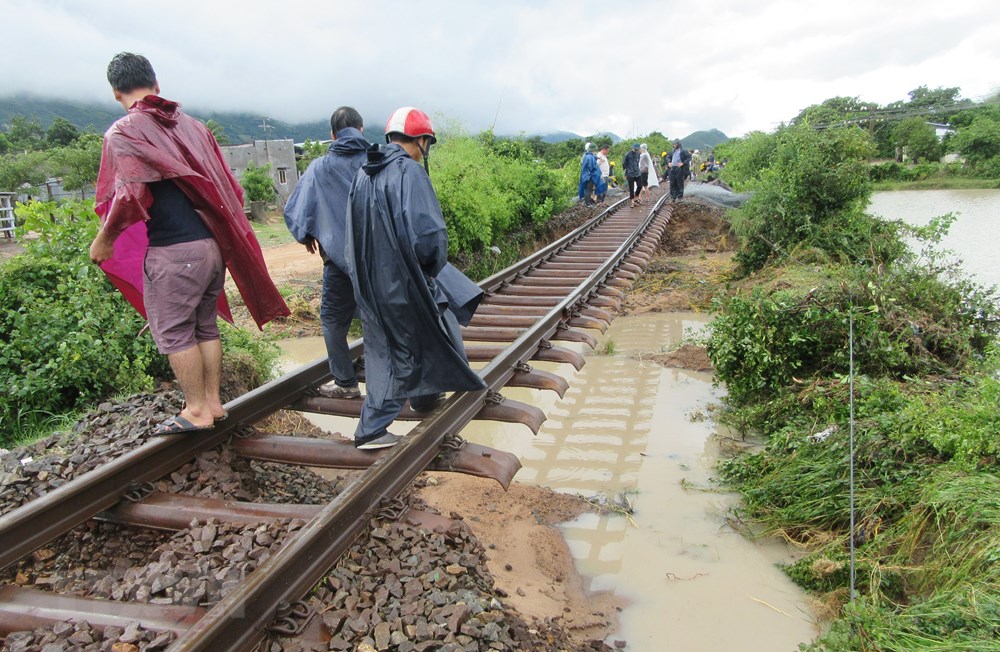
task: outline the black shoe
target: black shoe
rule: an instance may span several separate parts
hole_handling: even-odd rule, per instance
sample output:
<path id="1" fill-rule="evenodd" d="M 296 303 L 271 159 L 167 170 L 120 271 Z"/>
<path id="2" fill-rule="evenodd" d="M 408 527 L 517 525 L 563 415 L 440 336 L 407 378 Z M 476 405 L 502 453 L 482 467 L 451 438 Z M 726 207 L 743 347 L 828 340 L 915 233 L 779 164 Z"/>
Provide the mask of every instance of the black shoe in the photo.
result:
<path id="1" fill-rule="evenodd" d="M 432 411 L 444 402 L 445 398 L 443 393 L 439 393 L 435 395 L 418 397 L 410 399 L 410 406 L 413 411 L 419 413 L 427 413 Z"/>

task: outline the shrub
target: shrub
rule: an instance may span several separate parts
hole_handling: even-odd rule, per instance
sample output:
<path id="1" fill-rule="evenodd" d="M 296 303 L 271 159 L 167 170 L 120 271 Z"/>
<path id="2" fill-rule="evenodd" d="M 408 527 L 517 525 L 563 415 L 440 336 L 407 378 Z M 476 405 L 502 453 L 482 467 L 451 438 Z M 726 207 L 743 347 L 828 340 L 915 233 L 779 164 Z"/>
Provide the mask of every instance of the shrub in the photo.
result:
<path id="1" fill-rule="evenodd" d="M 18 206 L 18 213 L 24 220 L 24 228 L 39 235 L 36 239 L 25 239 L 26 253 L 10 260 L 0 268 L 0 383 L 6 389 L 0 399 L 0 428 L 6 439 L 19 429 L 21 422 L 78 408 L 111 393 L 137 391 L 151 387 L 153 376 L 167 372 L 166 359 L 159 355 L 149 337 L 137 337 L 145 322 L 109 283 L 101 270 L 87 259 L 87 251 L 99 225 L 90 202 L 51 203 L 35 202 Z"/>
<path id="2" fill-rule="evenodd" d="M 866 133 L 855 127 L 817 131 L 807 126 L 784 127 L 772 135 L 755 133 L 733 147 L 730 160 L 723 172 L 724 178 L 737 189 L 752 191 L 752 197 L 731 215 L 733 226 L 744 245 L 736 257 L 743 274 L 762 268 L 770 259 L 783 257 L 800 245 L 821 247 L 831 255 L 855 261 L 867 258 L 870 252 L 865 244 L 853 238 L 830 238 L 831 231 L 844 231 L 844 221 L 858 221 L 870 198 L 871 184 L 867 159 L 874 147 Z"/>
<path id="3" fill-rule="evenodd" d="M 492 246 L 508 249 L 513 234 L 524 231 L 533 232 L 566 205 L 570 190 L 555 174 L 530 158 L 531 151 L 524 143 L 494 140 L 490 131 L 477 138 L 460 135 L 445 135 L 434 149 L 431 158 L 431 179 L 436 191 L 449 232 L 449 255 L 478 253 Z"/>
<path id="4" fill-rule="evenodd" d="M 243 174 L 240 180 L 248 201 L 262 201 L 267 202 L 271 201 L 275 198 L 276 194 L 270 172 L 270 163 L 259 167 L 251 163 Z"/>
<path id="5" fill-rule="evenodd" d="M 899 379 L 916 374 L 946 374 L 961 370 L 977 355 L 981 356 L 997 332 L 997 308 L 993 294 L 959 280 L 940 279 L 921 267 L 899 264 L 891 269 L 843 267 L 814 287 L 770 288 L 756 287 L 750 294 L 716 298 L 712 305 L 716 315 L 708 348 L 719 381 L 726 384 L 731 402 L 738 406 L 774 397 L 797 382 L 808 382 L 811 378 L 844 375 L 848 372 L 849 316 L 854 315 L 855 369 L 858 374 Z"/>
<path id="6" fill-rule="evenodd" d="M 59 415 L 88 407 L 107 396 L 149 390 L 155 379 L 172 376 L 167 357 L 159 354 L 150 336 L 141 335 L 145 322 L 86 255 L 99 226 L 91 201 L 59 204 L 38 202 L 18 206 L 18 215 L 24 219 L 24 229 L 38 236 L 24 240 L 26 251 L 0 265 L 0 388 L 0 444 L 10 443 L 26 433 L 57 422 Z M 223 326 L 223 345 L 226 356 L 241 363 L 247 391 L 272 377 L 278 353 L 274 344 L 250 332 Z"/>

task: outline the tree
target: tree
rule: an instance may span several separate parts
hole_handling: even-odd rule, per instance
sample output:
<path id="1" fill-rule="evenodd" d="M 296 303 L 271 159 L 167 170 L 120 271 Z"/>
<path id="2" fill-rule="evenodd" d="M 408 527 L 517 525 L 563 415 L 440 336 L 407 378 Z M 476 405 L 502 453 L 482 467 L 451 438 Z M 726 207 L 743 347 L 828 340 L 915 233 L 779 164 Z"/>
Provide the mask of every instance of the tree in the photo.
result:
<path id="1" fill-rule="evenodd" d="M 29 119 L 23 115 L 17 114 L 12 117 L 7 128 L 7 137 L 11 144 L 11 149 L 17 151 L 34 151 L 42 148 L 44 135 L 44 131 L 36 118 Z"/>
<path id="2" fill-rule="evenodd" d="M 980 115 L 975 117 L 971 124 L 961 129 L 952 138 L 950 142 L 965 158 L 974 167 L 1000 156 L 1000 121 L 986 115 Z"/>
<path id="3" fill-rule="evenodd" d="M 947 88 L 941 87 L 932 90 L 928 89 L 925 84 L 907 93 L 911 100 L 904 106 L 911 111 L 920 110 L 926 120 L 937 122 L 946 122 L 950 116 L 960 107 L 969 106 L 973 103 L 969 100 L 959 100 L 960 88 L 956 87 Z"/>
<path id="4" fill-rule="evenodd" d="M 67 120 L 61 117 L 57 117 L 52 123 L 49 128 L 45 133 L 45 141 L 48 147 L 55 147 L 71 145 L 80 135 L 78 129 L 71 123 Z"/>
<path id="5" fill-rule="evenodd" d="M 29 151 L 10 154 L 0 157 L 0 191 L 17 192 L 25 184 L 32 186 L 41 184 L 46 180 L 46 174 L 44 168 L 46 160 L 44 152 Z"/>
<path id="6" fill-rule="evenodd" d="M 218 122 L 213 119 L 209 119 L 204 123 L 206 126 L 212 133 L 219 145 L 225 145 L 229 144 L 229 139 L 225 132 L 224 127 Z"/>
<path id="7" fill-rule="evenodd" d="M 273 181 L 270 175 L 270 163 L 259 167 L 251 163 L 241 177 L 241 184 L 249 201 L 262 201 L 267 202 L 273 200 L 276 195 L 274 188 Z"/>
<path id="8" fill-rule="evenodd" d="M 868 129 L 868 119 L 879 107 L 878 103 L 864 102 L 858 97 L 837 96 L 826 100 L 819 104 L 810 106 L 804 109 L 791 121 L 791 125 L 808 125 L 818 129 L 847 124 L 859 124 L 863 128 Z"/>
<path id="9" fill-rule="evenodd" d="M 63 188 L 67 190 L 83 190 L 96 184 L 101 158 L 103 138 L 95 133 L 84 133 L 71 145 L 53 150 L 52 159 L 59 168 L 59 173 L 63 180 Z"/>
<path id="10" fill-rule="evenodd" d="M 296 166 L 299 176 L 303 174 L 311 162 L 323 155 L 327 152 L 329 145 L 318 141 L 313 141 L 307 138 L 303 145 L 303 152 L 296 160 Z"/>
<path id="11" fill-rule="evenodd" d="M 927 123 L 923 118 L 915 116 L 905 119 L 897 124 L 893 130 L 893 140 L 897 146 L 905 149 L 914 163 L 922 159 L 930 161 L 937 161 L 941 155 L 941 145 L 936 135 L 934 127 Z"/>

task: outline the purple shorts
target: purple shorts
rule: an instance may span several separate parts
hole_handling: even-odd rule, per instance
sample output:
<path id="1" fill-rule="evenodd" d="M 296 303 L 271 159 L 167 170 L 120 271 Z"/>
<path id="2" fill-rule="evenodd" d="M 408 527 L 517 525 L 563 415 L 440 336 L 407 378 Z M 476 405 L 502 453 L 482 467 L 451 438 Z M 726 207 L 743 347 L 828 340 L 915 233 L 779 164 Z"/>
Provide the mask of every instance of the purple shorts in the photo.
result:
<path id="1" fill-rule="evenodd" d="M 221 338 L 217 323 L 217 300 L 224 287 L 226 270 L 218 245 L 213 238 L 160 247 L 148 247 L 144 262 L 144 303 L 152 337 L 161 353 L 167 355 L 184 351 L 200 343 Z"/>

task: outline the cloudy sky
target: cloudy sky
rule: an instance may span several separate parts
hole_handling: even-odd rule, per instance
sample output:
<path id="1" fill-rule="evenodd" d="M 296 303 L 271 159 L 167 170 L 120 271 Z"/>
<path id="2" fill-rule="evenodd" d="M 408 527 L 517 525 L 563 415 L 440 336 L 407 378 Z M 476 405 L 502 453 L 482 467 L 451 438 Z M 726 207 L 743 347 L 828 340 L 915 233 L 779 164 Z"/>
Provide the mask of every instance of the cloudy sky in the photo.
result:
<path id="1" fill-rule="evenodd" d="M 156 68 L 162 94 L 195 110 L 243 111 L 293 122 L 325 119 L 341 103 L 356 106 L 370 124 L 382 124 L 394 107 L 411 104 L 467 130 L 478 131 L 492 125 L 500 135 L 564 130 L 586 135 L 607 130 L 623 137 L 658 130 L 671 138 L 714 127 L 734 137 L 752 130 L 770 131 L 805 107 L 839 95 L 883 104 L 904 99 L 914 87 L 960 87 L 962 97 L 979 100 L 1000 90 L 1000 1 L 966 0 L 946 3 L 923 0 L 680 0 L 609 2 L 542 0 L 353 0 L 241 0 L 104 1 L 100 0 L 0 0 L 4 28 L 0 58 L 0 96 L 21 92 L 83 100 L 111 101 L 104 72 L 111 55 L 124 50 L 145 54 Z"/>

